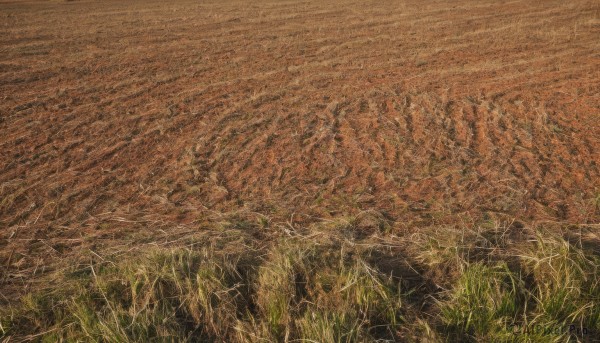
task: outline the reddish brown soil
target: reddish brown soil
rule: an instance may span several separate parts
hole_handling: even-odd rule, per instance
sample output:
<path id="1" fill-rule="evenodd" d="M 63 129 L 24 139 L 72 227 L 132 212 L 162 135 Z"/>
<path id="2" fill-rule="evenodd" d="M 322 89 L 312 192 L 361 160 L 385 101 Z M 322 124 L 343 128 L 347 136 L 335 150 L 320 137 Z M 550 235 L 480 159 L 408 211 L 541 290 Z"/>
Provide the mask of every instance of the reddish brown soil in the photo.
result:
<path id="1" fill-rule="evenodd" d="M 561 1 L 292 1 L 252 2 L 144 1 L 0 2 L 0 268 L 11 271 L 3 279 L 23 277 L 19 269 L 110 241 L 145 239 L 160 232 L 168 238 L 172 230 L 199 230 L 198 222 L 209 213 L 247 209 L 281 220 L 350 215 L 362 210 L 377 210 L 400 227 L 462 223 L 464 219 L 504 215 L 524 220 L 575 223 L 600 222 L 600 2 L 583 0 Z"/>

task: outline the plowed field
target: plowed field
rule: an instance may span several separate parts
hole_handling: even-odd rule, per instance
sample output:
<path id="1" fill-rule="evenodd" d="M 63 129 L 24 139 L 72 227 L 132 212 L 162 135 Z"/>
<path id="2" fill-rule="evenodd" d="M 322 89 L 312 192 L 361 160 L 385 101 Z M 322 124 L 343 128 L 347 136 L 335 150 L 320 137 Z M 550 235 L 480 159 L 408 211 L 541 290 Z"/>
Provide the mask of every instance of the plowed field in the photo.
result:
<path id="1" fill-rule="evenodd" d="M 600 7 L 598 1 L 301 1 L 89 1 L 0 2 L 0 251 L 4 282 L 27 279 L 41 272 L 38 267 L 81 251 L 137 241 L 171 240 L 197 230 L 214 214 L 241 211 L 257 212 L 275 222 L 301 223 L 371 211 L 381 213 L 397 231 L 441 224 L 450 225 L 499 217 L 534 222 L 593 224 L 600 221 Z"/>

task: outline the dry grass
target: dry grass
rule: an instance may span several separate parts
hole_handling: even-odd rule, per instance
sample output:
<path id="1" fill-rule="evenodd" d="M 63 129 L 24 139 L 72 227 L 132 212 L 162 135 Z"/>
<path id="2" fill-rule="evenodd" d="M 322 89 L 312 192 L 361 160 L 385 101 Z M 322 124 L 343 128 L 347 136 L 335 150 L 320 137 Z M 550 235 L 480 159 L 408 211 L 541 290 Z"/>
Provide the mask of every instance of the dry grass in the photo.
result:
<path id="1" fill-rule="evenodd" d="M 17 304 L 1 311 L 2 335 L 8 341 L 39 337 L 45 340 L 131 342 L 155 340 L 252 342 L 283 342 L 468 341 L 543 342 L 590 341 L 600 330 L 600 255 L 565 236 L 569 231 L 524 228 L 522 236 L 508 238 L 511 228 L 497 227 L 461 229 L 459 242 L 455 235 L 432 229 L 428 235 L 409 235 L 402 237 L 376 234 L 358 240 L 330 230 L 330 222 L 311 227 L 309 235 L 293 235 L 259 248 L 237 249 L 231 253 L 229 235 L 222 235 L 219 239 L 178 248 L 155 248 L 113 261 L 106 259 L 84 267 L 72 268 L 55 275 L 53 285 L 27 295 Z M 413 272 L 399 272 L 397 260 L 408 261 Z M 398 249 L 409 245 L 415 250 Z M 451 252 L 442 246 L 455 246 Z M 259 241 L 248 246 L 259 247 Z"/>

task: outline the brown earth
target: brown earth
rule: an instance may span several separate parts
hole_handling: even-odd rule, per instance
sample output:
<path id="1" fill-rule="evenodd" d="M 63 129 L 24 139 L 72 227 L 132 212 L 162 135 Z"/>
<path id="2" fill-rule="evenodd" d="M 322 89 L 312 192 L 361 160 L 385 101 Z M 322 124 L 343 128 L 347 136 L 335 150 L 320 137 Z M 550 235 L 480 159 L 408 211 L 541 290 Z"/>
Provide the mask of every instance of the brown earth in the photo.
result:
<path id="1" fill-rule="evenodd" d="M 214 214 L 239 210 L 257 212 L 275 221 L 299 223 L 372 211 L 383 214 L 398 230 L 430 225 L 461 225 L 500 215 L 526 221 L 592 225 L 600 220 L 600 2 L 582 0 L 562 1 L 315 1 L 206 2 L 181 0 L 173 1 L 0 2 L 0 266 L 4 271 L 1 282 L 21 283 L 40 272 L 38 267 L 87 249 L 111 248 L 118 244 L 164 240 L 197 231 Z"/>

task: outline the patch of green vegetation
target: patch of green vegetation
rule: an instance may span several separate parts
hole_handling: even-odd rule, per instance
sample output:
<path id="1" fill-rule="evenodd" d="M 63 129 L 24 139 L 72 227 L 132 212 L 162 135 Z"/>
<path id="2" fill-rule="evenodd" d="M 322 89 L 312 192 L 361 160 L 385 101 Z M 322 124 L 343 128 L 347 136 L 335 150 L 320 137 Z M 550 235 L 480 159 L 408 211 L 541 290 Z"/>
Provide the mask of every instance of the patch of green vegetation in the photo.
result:
<path id="1" fill-rule="evenodd" d="M 270 253 L 264 264 L 260 267 L 257 285 L 257 303 L 260 309 L 260 315 L 266 323 L 272 337 L 279 341 L 289 339 L 318 339 L 318 337 L 331 337 L 332 342 L 351 342 L 362 341 L 372 335 L 382 338 L 394 339 L 394 331 L 402 320 L 402 305 L 400 288 L 393 279 L 384 275 L 358 257 L 352 257 L 352 251 L 329 245 L 307 244 L 297 240 L 284 242 Z"/>
<path id="2" fill-rule="evenodd" d="M 339 245 L 318 246 L 295 240 L 283 241 L 262 259 L 244 251 L 234 255 L 220 255 L 216 252 L 207 250 L 194 251 L 186 249 L 169 251 L 159 250 L 112 265 L 93 265 L 85 272 L 73 272 L 65 275 L 61 293 L 33 294 L 23 298 L 19 306 L 3 313 L 2 328 L 4 337 L 42 332 L 45 340 L 132 342 L 157 340 L 253 342 L 258 341 L 278 341 L 330 335 L 340 342 L 355 342 L 373 334 L 381 338 L 393 339 L 396 326 L 400 323 L 402 304 L 399 289 L 392 278 L 386 277 L 359 259 L 354 259 Z"/>
<path id="3" fill-rule="evenodd" d="M 5 334 L 33 331 L 47 332 L 49 341 L 63 339 L 69 341 L 83 340 L 121 342 L 166 339 L 188 340 L 193 337 L 208 340 L 229 335 L 223 324 L 240 315 L 239 308 L 243 307 L 244 277 L 237 269 L 244 263 L 240 259 L 230 262 L 219 258 L 206 251 L 194 252 L 187 250 L 152 252 L 145 256 L 108 267 L 90 266 L 90 272 L 83 277 L 65 276 L 64 293 L 24 297 L 22 306 L 10 314 Z"/>
<path id="4" fill-rule="evenodd" d="M 544 235 L 538 234 L 537 238 L 526 254 L 522 255 L 521 259 L 527 271 L 532 277 L 534 285 L 531 295 L 535 302 L 536 315 L 532 319 L 533 323 L 546 326 L 551 325 L 563 327 L 573 325 L 600 333 L 600 258 L 596 255 L 588 253 L 560 237 L 552 235 Z"/>
<path id="5" fill-rule="evenodd" d="M 467 266 L 451 293 L 448 299 L 440 304 L 441 316 L 448 332 L 461 342 L 473 337 L 478 341 L 498 341 L 505 337 L 511 337 L 510 325 L 516 322 L 523 309 L 524 289 L 522 281 L 508 269 L 507 265 L 503 263 L 490 266 L 480 263 L 475 263 Z"/>
<path id="6" fill-rule="evenodd" d="M 447 341 L 534 342 L 562 342 L 593 337 L 600 332 L 599 320 L 600 304 L 600 258 L 592 253 L 554 233 L 541 230 L 534 239 L 511 246 L 509 239 L 497 229 L 482 230 L 480 226 L 477 230 L 466 231 L 459 234 L 430 235 L 421 240 L 420 246 L 430 248 L 420 256 L 432 270 L 438 267 L 456 272 L 448 274 L 448 279 L 455 280 L 448 291 L 435 296 L 439 313 L 435 336 L 444 337 Z"/>
<path id="7" fill-rule="evenodd" d="M 158 249 L 117 261 L 91 265 L 61 274 L 61 282 L 41 292 L 29 294 L 13 307 L 0 310 L 0 339 L 38 339 L 42 341 L 95 341 L 118 342 L 163 341 L 244 342 L 374 342 L 378 341 L 479 342 L 561 342 L 586 339 L 600 332 L 600 257 L 558 234 L 543 230 L 514 242 L 515 233 L 499 225 L 479 226 L 472 230 L 433 229 L 418 235 L 390 236 L 388 243 L 372 237 L 352 242 L 341 231 L 338 236 L 330 231 L 332 222 L 322 224 L 325 234 L 281 238 L 259 249 L 233 249 L 232 245 L 206 244 L 196 248 Z M 423 279 L 409 288 L 403 275 L 394 275 L 389 261 L 382 261 L 383 251 L 394 245 L 406 247 L 395 252 L 394 260 L 409 259 Z M 377 259 L 372 256 L 372 251 L 382 252 Z M 252 222 L 252 227 L 264 227 Z"/>

